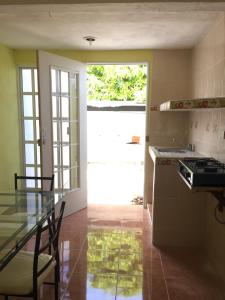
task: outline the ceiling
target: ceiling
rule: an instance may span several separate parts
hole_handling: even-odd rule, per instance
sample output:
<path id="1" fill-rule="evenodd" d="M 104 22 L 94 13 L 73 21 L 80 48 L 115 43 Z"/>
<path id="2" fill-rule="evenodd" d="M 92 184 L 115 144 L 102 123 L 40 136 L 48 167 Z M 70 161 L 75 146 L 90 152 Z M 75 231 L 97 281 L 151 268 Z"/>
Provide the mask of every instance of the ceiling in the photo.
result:
<path id="1" fill-rule="evenodd" d="M 112 4 L 89 4 L 47 5 L 0 5 L 0 43 L 4 44 L 12 48 L 67 49 L 105 50 L 136 49 L 151 49 L 192 48 L 209 29 L 216 19 L 225 9 L 225 3 L 208 3 L 204 4 L 184 3 L 163 4 L 143 3 L 116 3 Z M 96 37 L 96 41 L 91 46 L 82 38 L 90 35 Z"/>

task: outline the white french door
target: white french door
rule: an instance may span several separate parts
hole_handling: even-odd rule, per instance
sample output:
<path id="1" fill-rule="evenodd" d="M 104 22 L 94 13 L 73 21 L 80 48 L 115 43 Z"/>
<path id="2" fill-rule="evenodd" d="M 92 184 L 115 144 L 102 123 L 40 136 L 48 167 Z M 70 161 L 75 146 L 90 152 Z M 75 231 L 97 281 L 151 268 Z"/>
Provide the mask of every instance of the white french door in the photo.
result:
<path id="1" fill-rule="evenodd" d="M 66 198 L 65 216 L 75 212 L 87 206 L 87 191 L 86 168 L 87 164 L 86 145 L 86 108 L 85 77 L 85 64 L 59 56 L 42 51 L 38 51 L 38 74 L 40 105 L 40 126 L 42 174 L 44 176 L 49 176 L 54 173 L 55 175 L 55 190 L 66 192 L 65 200 Z"/>

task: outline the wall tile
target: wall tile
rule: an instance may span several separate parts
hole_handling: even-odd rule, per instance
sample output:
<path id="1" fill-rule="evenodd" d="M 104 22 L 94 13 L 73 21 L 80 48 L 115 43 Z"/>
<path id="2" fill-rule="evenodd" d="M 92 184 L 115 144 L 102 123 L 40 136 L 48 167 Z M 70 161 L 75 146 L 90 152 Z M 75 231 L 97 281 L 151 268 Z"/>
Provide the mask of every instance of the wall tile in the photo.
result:
<path id="1" fill-rule="evenodd" d="M 225 96 L 225 15 L 223 14 L 207 34 L 193 50 L 192 55 L 192 75 L 193 80 L 192 85 L 192 98 L 205 97 L 212 97 Z M 189 142 L 195 144 L 197 151 L 208 156 L 211 156 L 221 161 L 225 162 L 225 141 L 224 137 L 225 125 L 225 112 L 224 108 L 219 110 L 213 110 L 209 112 L 193 112 L 190 114 L 189 135 Z M 206 248 L 209 258 L 217 268 L 218 272 L 225 281 L 225 241 L 224 243 L 225 230 L 224 226 L 216 222 L 213 215 L 216 202 L 216 200 L 209 196 L 206 212 L 206 231 L 205 236 Z M 198 123 L 197 128 L 193 125 Z"/>

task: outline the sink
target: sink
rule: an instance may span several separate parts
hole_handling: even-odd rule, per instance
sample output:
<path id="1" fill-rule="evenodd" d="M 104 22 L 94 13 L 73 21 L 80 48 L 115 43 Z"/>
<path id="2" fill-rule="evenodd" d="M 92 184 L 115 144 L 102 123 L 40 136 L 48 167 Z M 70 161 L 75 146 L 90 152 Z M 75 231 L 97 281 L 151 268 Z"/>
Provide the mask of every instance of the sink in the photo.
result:
<path id="1" fill-rule="evenodd" d="M 183 148 L 156 148 L 158 152 L 166 153 L 170 152 L 168 153 L 184 153 L 188 151 L 189 150 L 187 150 Z"/>

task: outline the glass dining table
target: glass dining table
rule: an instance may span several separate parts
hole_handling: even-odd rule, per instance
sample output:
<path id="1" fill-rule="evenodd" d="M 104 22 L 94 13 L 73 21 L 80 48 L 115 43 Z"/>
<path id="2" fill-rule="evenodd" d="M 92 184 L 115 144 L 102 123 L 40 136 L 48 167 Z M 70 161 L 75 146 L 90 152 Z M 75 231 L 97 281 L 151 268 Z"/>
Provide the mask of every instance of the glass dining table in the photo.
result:
<path id="1" fill-rule="evenodd" d="M 19 250 L 23 248 L 26 244 L 36 232 L 39 225 L 44 223 L 54 208 L 56 203 L 60 197 L 52 192 L 28 191 L 22 191 L 12 192 L 8 191 L 4 192 L 0 192 L 0 272 L 5 267 L 12 258 L 16 255 Z"/>

